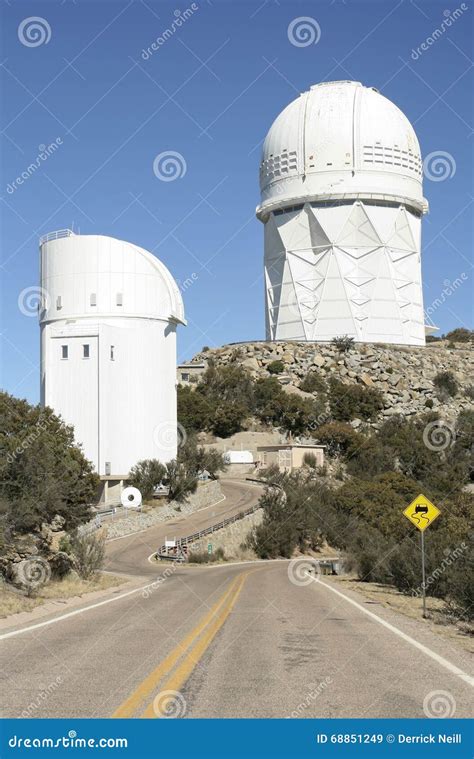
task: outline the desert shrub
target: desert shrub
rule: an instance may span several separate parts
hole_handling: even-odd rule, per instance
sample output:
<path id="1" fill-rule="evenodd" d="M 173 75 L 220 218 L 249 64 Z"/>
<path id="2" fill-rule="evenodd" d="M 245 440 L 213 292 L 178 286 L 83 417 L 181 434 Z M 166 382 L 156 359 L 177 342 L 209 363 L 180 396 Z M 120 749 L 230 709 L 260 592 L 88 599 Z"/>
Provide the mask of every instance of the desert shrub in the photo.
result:
<path id="1" fill-rule="evenodd" d="M 352 419 L 359 418 L 368 421 L 374 419 L 383 407 L 383 397 L 380 391 L 374 388 L 367 388 L 361 385 L 355 384 L 346 385 L 332 377 L 330 382 L 329 397 L 329 401 L 330 411 L 333 418 L 338 421 L 351 421 Z"/>
<path id="2" fill-rule="evenodd" d="M 322 425 L 317 432 L 317 438 L 318 442 L 326 446 L 326 453 L 331 457 L 349 455 L 352 450 L 361 444 L 364 438 L 358 433 L 348 424 L 341 422 L 332 422 Z"/>
<path id="3" fill-rule="evenodd" d="M 139 461 L 130 471 L 129 480 L 128 484 L 139 489 L 144 500 L 148 500 L 152 498 L 156 487 L 162 483 L 166 475 L 166 468 L 162 463 L 155 459 Z"/>
<path id="4" fill-rule="evenodd" d="M 428 398 L 425 402 L 425 407 L 429 409 L 432 409 L 434 404 L 433 400 Z"/>
<path id="5" fill-rule="evenodd" d="M 241 430 L 244 421 L 248 414 L 248 409 L 245 404 L 237 401 L 233 402 L 223 402 L 216 408 L 212 416 L 209 424 L 209 428 L 216 436 L 225 438 L 230 436 Z"/>
<path id="6" fill-rule="evenodd" d="M 189 471 L 186 465 L 177 460 L 172 460 L 166 464 L 166 474 L 163 483 L 167 486 L 169 491 L 168 496 L 169 500 L 180 502 L 184 501 L 188 495 L 196 491 L 198 482 L 197 476 L 195 471 Z"/>
<path id="7" fill-rule="evenodd" d="M 302 398 L 296 395 L 290 395 L 284 393 L 280 403 L 279 411 L 275 421 L 280 427 L 294 435 L 300 435 L 314 428 L 317 424 L 318 419 L 324 417 L 324 405 L 318 402 L 308 398 Z"/>
<path id="8" fill-rule="evenodd" d="M 314 371 L 308 372 L 300 383 L 299 388 L 305 392 L 312 393 L 324 393 L 326 390 L 326 383 L 322 377 L 318 373 Z"/>
<path id="9" fill-rule="evenodd" d="M 74 568 L 82 579 L 89 579 L 95 575 L 102 567 L 105 559 L 105 538 L 92 533 L 82 535 L 76 532 L 71 536 L 70 547 Z"/>
<path id="10" fill-rule="evenodd" d="M 450 371 L 444 371 L 437 374 L 434 379 L 434 384 L 440 393 L 449 397 L 453 397 L 457 395 L 458 389 L 458 385 L 453 373 Z"/>
<path id="11" fill-rule="evenodd" d="M 178 385 L 177 392 L 178 421 L 188 431 L 198 431 L 206 429 L 209 425 L 212 416 L 213 406 L 207 397 L 200 391 L 199 385 L 195 390 L 188 386 Z"/>
<path id="12" fill-rule="evenodd" d="M 267 371 L 271 374 L 279 374 L 283 372 L 285 368 L 284 363 L 280 360 L 274 360 L 267 365 Z"/>
<path id="13" fill-rule="evenodd" d="M 225 559 L 225 553 L 223 548 L 219 547 L 216 551 L 210 554 L 206 551 L 198 552 L 190 552 L 188 556 L 188 561 L 191 563 L 203 564 L 204 563 L 211 563 Z"/>
<path id="14" fill-rule="evenodd" d="M 464 328 L 457 328 L 445 334 L 445 339 L 449 340 L 453 342 L 461 342 L 466 343 L 472 341 L 474 336 L 474 331 Z"/>
<path id="15" fill-rule="evenodd" d="M 332 339 L 331 344 L 341 353 L 346 353 L 353 349 L 354 345 L 354 338 L 345 335 L 343 336 L 336 337 Z"/>

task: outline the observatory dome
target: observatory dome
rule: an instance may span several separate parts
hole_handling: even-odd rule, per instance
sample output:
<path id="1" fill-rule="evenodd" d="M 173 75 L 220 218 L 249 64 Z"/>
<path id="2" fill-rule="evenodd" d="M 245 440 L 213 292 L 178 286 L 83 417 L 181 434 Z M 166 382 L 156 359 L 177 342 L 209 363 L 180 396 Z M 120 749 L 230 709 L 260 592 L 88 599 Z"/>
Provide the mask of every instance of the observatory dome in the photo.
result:
<path id="1" fill-rule="evenodd" d="M 264 141 L 260 173 L 261 204 L 257 210 L 258 217 L 264 221 L 272 210 L 304 201 L 346 200 L 353 199 L 372 201 L 402 203 L 419 215 L 427 211 L 428 206 L 422 195 L 422 163 L 419 144 L 413 127 L 398 107 L 373 88 L 351 81 L 336 81 L 314 85 L 286 107 L 274 121 Z"/>

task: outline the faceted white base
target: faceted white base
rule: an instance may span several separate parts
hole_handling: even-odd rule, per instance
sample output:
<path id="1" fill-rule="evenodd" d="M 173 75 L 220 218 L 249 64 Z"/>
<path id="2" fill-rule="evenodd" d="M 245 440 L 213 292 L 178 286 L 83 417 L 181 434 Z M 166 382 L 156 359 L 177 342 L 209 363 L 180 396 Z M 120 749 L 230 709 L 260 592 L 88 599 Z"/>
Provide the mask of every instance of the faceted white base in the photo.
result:
<path id="1" fill-rule="evenodd" d="M 338 205 L 313 207 L 307 202 L 301 210 L 271 215 L 265 226 L 266 340 L 328 341 L 337 336 L 349 335 L 359 342 L 382 342 L 395 344 L 424 345 L 425 339 L 420 258 L 421 219 L 403 207 L 379 206 L 356 201 Z"/>

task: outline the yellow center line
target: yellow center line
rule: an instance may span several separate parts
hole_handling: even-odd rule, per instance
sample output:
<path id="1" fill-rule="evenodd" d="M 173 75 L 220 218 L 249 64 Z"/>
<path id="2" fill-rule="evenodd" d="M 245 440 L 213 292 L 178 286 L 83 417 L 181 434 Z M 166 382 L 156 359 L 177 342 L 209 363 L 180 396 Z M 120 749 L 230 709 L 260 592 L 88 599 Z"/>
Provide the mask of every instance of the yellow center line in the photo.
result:
<path id="1" fill-rule="evenodd" d="M 168 675 L 173 667 L 220 610 L 238 584 L 242 576 L 240 573 L 231 583 L 229 587 L 220 598 L 198 624 L 166 657 L 139 685 L 136 689 L 117 709 L 113 714 L 111 718 L 129 718 L 134 716 L 134 714 L 147 698 L 151 692 L 155 690 L 161 679 Z"/>
<path id="2" fill-rule="evenodd" d="M 254 569 L 246 572 L 237 577 L 237 584 L 234 583 L 226 597 L 225 602 L 216 618 L 195 645 L 187 654 L 179 666 L 160 689 L 160 693 L 171 691 L 180 691 L 219 630 L 223 625 L 229 615 L 239 596 L 246 579 L 249 574 L 258 570 Z M 155 711 L 154 705 L 155 699 L 144 712 L 141 718 L 155 718 L 161 716 L 159 712 Z"/>

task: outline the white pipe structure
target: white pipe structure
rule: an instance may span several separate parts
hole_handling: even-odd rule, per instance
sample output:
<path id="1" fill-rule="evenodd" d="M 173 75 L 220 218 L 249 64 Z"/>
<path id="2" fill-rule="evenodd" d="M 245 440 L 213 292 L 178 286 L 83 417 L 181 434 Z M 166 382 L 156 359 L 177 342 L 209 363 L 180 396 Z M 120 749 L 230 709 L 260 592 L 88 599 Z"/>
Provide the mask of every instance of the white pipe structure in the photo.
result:
<path id="1" fill-rule="evenodd" d="M 287 106 L 274 122 L 265 138 L 260 169 L 261 202 L 256 214 L 265 226 L 266 338 L 272 340 L 327 341 L 337 336 L 349 335 L 359 342 L 382 342 L 396 344 L 425 345 L 425 335 L 420 256 L 422 215 L 429 210 L 422 193 L 422 162 L 417 137 L 409 121 L 397 107 L 376 90 L 350 80 L 317 84 Z"/>
<path id="2" fill-rule="evenodd" d="M 131 467 L 141 459 L 156 458 L 165 462 L 175 457 L 177 450 L 176 365 L 176 324 L 185 324 L 183 303 L 179 288 L 167 268 L 149 252 L 130 243 L 99 235 L 77 235 L 67 229 L 44 236 L 40 241 L 42 301 L 39 314 L 41 337 L 41 400 L 74 427 L 75 437 L 100 475 L 118 479 L 126 477 Z"/>

